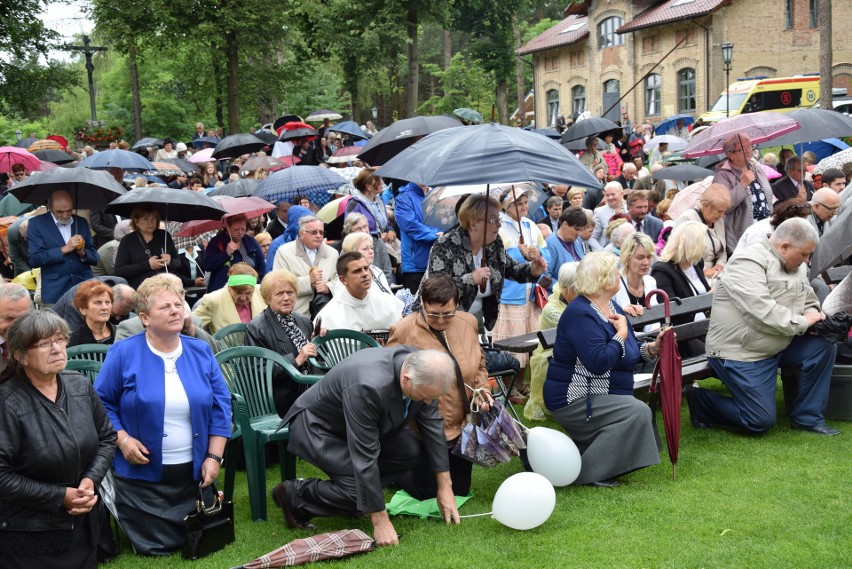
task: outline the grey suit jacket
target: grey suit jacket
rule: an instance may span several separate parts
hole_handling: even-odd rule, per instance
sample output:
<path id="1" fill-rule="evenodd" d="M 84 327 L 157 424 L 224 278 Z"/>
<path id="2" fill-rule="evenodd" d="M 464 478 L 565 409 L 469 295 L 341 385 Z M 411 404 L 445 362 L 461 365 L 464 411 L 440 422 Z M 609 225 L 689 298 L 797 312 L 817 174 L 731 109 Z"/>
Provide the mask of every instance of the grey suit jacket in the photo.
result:
<path id="1" fill-rule="evenodd" d="M 326 472 L 355 477 L 357 509 L 363 512 L 384 511 L 385 505 L 378 462 L 382 438 L 405 429 L 408 418 L 414 418 L 426 454 L 434 472 L 449 471 L 449 463 L 442 418 L 438 414 L 437 400 L 427 405 L 418 401 L 411 401 L 406 419 L 400 379 L 404 358 L 417 349 L 407 346 L 369 348 L 357 352 L 330 370 L 326 376 L 299 397 L 282 420 L 282 425 L 288 424 L 296 415 L 304 412 L 308 431 L 296 430 L 291 432 L 288 450 Z"/>
<path id="2" fill-rule="evenodd" d="M 116 328 L 114 342 L 118 342 L 135 335 L 144 332 L 144 326 L 137 315 L 120 323 Z M 195 337 L 203 341 L 209 345 L 214 354 L 220 351 L 220 343 L 204 330 L 199 320 L 193 316 L 196 332 Z"/>
<path id="3" fill-rule="evenodd" d="M 649 214 L 647 214 L 642 223 L 642 232 L 650 237 L 655 244 L 663 227 L 663 223 L 660 219 Z M 631 224 L 635 226 L 635 221 Z"/>

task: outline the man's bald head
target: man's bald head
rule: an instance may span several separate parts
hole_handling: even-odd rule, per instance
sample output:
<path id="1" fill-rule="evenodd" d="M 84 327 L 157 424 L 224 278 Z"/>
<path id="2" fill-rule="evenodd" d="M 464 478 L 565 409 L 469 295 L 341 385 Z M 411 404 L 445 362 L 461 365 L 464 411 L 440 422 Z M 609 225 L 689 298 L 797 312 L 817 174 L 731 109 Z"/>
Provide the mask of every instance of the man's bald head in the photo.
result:
<path id="1" fill-rule="evenodd" d="M 811 199 L 812 210 L 816 217 L 823 221 L 827 221 L 836 215 L 840 206 L 840 194 L 827 186 L 815 191 Z"/>

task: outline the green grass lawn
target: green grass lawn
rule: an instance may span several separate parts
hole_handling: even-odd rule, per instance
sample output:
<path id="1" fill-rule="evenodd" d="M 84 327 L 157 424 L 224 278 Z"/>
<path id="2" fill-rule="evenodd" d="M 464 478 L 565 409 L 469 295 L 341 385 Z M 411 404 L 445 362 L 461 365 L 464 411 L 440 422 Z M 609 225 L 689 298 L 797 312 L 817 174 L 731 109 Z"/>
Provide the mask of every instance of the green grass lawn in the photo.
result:
<path id="1" fill-rule="evenodd" d="M 852 427 L 847 423 L 829 422 L 845 432 L 839 437 L 822 437 L 790 430 L 779 391 L 779 424 L 763 436 L 750 436 L 723 430 L 700 431 L 691 427 L 684 402 L 677 482 L 672 480 L 669 458 L 663 449 L 661 464 L 623 477 L 624 484 L 615 490 L 584 487 L 557 488 L 556 510 L 544 525 L 529 531 L 513 531 L 487 516 L 465 519 L 460 526 L 446 526 L 441 521 L 399 517 L 393 519 L 397 531 L 403 535 L 399 546 L 324 564 L 335 567 L 380 569 L 425 568 L 495 568 L 511 567 L 543 569 L 554 567 L 647 568 L 852 568 L 852 505 L 849 486 L 852 479 Z M 236 542 L 214 556 L 194 562 L 183 561 L 179 554 L 166 558 L 134 557 L 125 541 L 124 553 L 105 566 L 115 569 L 143 567 L 154 569 L 173 567 L 226 568 L 237 566 L 306 534 L 286 529 L 280 512 L 268 498 L 269 519 L 265 522 L 251 522 L 244 473 L 238 472 L 235 494 Z M 505 478 L 523 470 L 519 460 L 497 468 L 474 468 L 474 497 L 461 508 L 461 515 L 490 512 L 494 493 Z M 319 532 L 358 527 L 370 535 L 372 526 L 367 519 L 330 518 L 316 520 Z M 297 471 L 300 478 L 322 475 L 300 460 Z M 267 470 L 267 496 L 279 476 L 277 468 Z M 718 381 L 704 381 L 702 387 L 721 389 Z M 559 428 L 551 420 L 545 426 Z"/>

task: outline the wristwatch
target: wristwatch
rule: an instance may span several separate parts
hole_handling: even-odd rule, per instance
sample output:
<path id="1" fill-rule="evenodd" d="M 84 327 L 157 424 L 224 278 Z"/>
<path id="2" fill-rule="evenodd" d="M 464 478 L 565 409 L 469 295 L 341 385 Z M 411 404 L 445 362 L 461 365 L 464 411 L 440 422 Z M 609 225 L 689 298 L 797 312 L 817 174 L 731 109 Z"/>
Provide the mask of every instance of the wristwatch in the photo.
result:
<path id="1" fill-rule="evenodd" d="M 214 460 L 221 466 L 223 463 L 223 457 L 221 457 L 212 453 L 207 453 L 205 458 L 209 458 Z"/>

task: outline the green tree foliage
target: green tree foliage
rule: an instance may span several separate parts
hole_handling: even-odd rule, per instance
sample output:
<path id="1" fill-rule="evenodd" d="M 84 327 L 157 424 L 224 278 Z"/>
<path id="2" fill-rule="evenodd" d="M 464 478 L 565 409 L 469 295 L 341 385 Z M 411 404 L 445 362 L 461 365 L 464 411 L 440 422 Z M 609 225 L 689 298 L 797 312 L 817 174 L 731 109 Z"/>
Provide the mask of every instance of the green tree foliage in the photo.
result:
<path id="1" fill-rule="evenodd" d="M 434 95 L 422 103 L 418 108 L 419 114 L 445 114 L 452 115 L 452 111 L 457 108 L 466 107 L 473 108 L 478 111 L 485 117 L 489 117 L 492 102 L 494 97 L 494 77 L 462 53 L 457 53 L 452 58 L 450 66 L 445 70 L 434 64 L 424 64 L 424 71 L 435 77 L 439 83 L 442 93 Z"/>

